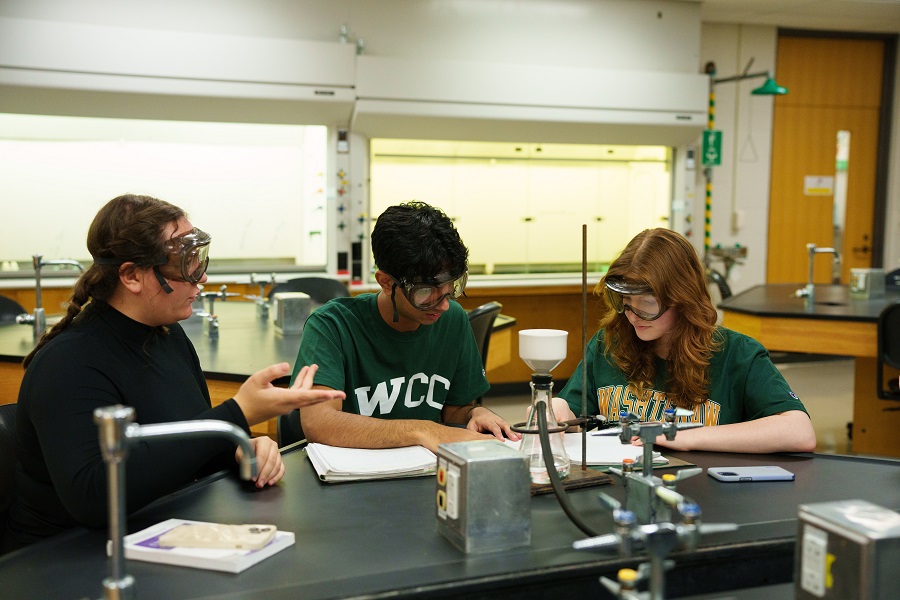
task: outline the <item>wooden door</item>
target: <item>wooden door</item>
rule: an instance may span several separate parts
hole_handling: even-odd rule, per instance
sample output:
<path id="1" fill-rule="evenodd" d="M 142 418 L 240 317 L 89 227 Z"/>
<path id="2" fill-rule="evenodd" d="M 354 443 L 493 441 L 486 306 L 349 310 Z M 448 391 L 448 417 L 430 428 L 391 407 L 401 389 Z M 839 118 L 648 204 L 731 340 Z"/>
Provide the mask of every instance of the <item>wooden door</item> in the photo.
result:
<path id="1" fill-rule="evenodd" d="M 806 176 L 836 176 L 837 131 L 850 131 L 850 150 L 847 174 L 847 198 L 841 275 L 842 283 L 848 283 L 850 269 L 871 267 L 880 109 L 885 42 L 879 39 L 846 39 L 779 36 L 776 81 L 789 89 L 789 94 L 775 98 L 767 266 L 767 283 L 807 282 L 808 276 L 807 242 L 828 248 L 834 245 L 833 223 L 834 195 L 811 195 L 804 184 Z M 818 256 L 814 262 L 814 282 L 831 283 L 831 256 Z"/>

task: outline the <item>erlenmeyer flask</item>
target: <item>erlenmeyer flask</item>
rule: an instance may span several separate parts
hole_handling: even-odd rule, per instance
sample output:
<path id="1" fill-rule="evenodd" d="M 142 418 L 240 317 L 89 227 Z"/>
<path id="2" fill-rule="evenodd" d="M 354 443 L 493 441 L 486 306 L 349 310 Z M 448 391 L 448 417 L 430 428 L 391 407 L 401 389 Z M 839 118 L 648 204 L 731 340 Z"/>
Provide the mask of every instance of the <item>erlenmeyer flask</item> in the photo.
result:
<path id="1" fill-rule="evenodd" d="M 543 400 L 542 409 L 546 415 L 547 429 L 551 431 L 559 427 L 553 413 L 550 400 L 552 396 L 552 377 L 547 374 L 533 374 L 531 383 L 532 393 L 532 404 L 528 419 L 526 428 L 529 432 L 523 434 L 520 450 L 529 457 L 529 468 L 532 482 L 538 484 L 549 484 L 550 480 L 543 455 L 538 425 L 538 402 Z M 550 447 L 555 469 L 561 479 L 566 477 L 569 473 L 571 464 L 563 443 L 563 432 L 549 433 Z"/>

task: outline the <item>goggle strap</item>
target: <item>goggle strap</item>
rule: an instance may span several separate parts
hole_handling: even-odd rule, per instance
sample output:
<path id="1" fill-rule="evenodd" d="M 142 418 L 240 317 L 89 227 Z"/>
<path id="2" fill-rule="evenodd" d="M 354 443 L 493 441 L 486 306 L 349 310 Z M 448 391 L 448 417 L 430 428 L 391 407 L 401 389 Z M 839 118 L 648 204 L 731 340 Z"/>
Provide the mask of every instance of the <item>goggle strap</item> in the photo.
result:
<path id="1" fill-rule="evenodd" d="M 94 264 L 103 265 L 107 265 L 120 266 L 126 262 L 122 260 L 115 257 L 92 257 Z"/>
<path id="2" fill-rule="evenodd" d="M 157 266 L 153 266 L 153 270 L 157 280 L 165 293 L 169 294 L 173 292 L 173 290 L 166 279 L 162 276 Z"/>
<path id="3" fill-rule="evenodd" d="M 399 316 L 396 304 L 395 295 L 397 285 L 395 282 L 392 286 L 391 299 L 393 310 L 393 322 L 395 323 L 399 322 Z"/>

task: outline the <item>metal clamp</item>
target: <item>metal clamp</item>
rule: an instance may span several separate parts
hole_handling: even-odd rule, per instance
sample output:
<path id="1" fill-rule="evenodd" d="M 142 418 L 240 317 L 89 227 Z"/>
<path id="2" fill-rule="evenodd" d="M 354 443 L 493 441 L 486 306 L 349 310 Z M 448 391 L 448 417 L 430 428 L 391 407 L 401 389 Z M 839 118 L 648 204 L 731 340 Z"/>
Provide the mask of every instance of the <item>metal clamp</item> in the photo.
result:
<path id="1" fill-rule="evenodd" d="M 674 566 L 674 562 L 665 558 L 679 546 L 689 551 L 696 550 L 701 535 L 736 530 L 738 526 L 732 523 L 714 524 L 700 524 L 701 511 L 698 504 L 666 488 L 657 488 L 657 493 L 661 499 L 672 504 L 680 518 L 680 523 L 665 522 L 639 525 L 633 512 L 621 506 L 618 501 L 604 494 L 600 494 L 602 504 L 612 510 L 616 526 L 613 533 L 577 541 L 573 545 L 573 549 L 618 549 L 621 556 L 631 556 L 634 550 L 645 549 L 650 557 L 649 563 L 642 563 L 636 572 L 631 570 L 620 571 L 617 582 L 604 577 L 600 578 L 601 583 L 618 598 L 624 600 L 663 600 L 665 589 L 665 571 Z M 649 579 L 649 593 L 636 592 L 637 583 Z"/>

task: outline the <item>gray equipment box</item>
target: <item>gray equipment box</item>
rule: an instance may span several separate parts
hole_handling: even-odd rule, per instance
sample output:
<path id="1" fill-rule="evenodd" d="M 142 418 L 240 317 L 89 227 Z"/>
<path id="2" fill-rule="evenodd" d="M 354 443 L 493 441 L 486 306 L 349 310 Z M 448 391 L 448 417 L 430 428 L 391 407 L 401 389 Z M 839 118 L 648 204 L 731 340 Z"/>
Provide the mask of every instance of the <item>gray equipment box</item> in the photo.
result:
<path id="1" fill-rule="evenodd" d="M 886 278 L 884 270 L 880 268 L 853 268 L 851 271 L 849 288 L 851 298 L 868 299 L 877 299 L 885 297 Z"/>
<path id="2" fill-rule="evenodd" d="M 530 479 L 527 456 L 496 440 L 445 443 L 439 446 L 436 481 L 436 514 L 438 531 L 459 549 L 467 553 L 483 553 L 530 545 L 531 538 Z"/>
<path id="3" fill-rule="evenodd" d="M 900 561 L 900 513 L 863 500 L 847 500 L 803 505 L 799 507 L 799 526 L 795 570 L 796 599 L 873 600 L 897 598 L 896 583 L 896 571 Z"/>
<path id="4" fill-rule="evenodd" d="M 276 333 L 283 335 L 301 334 L 305 323 L 311 311 L 311 299 L 308 294 L 300 292 L 280 292 L 273 295 L 274 311 L 274 324 Z"/>

